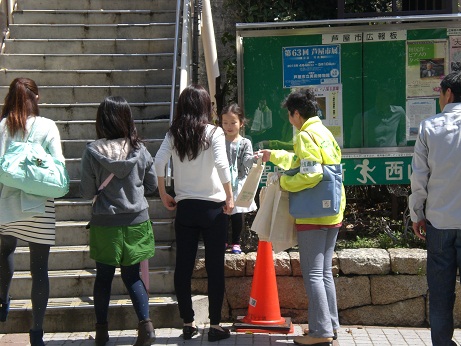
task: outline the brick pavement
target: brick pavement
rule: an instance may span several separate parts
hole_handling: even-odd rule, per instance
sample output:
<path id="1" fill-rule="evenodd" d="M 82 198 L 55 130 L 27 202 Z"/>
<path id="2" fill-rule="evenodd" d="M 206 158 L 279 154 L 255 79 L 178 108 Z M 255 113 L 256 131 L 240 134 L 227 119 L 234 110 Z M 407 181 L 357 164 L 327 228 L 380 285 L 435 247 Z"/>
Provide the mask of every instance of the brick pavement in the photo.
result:
<path id="1" fill-rule="evenodd" d="M 431 346 L 430 330 L 426 328 L 418 328 L 362 326 L 342 326 L 338 333 L 338 339 L 333 346 Z M 302 329 L 307 325 L 295 325 L 293 334 L 257 334 L 233 333 L 229 339 L 211 343 L 207 341 L 208 326 L 201 325 L 199 335 L 191 340 L 185 341 L 181 338 L 182 329 L 168 328 L 156 329 L 157 338 L 153 345 L 166 345 L 170 346 L 177 345 L 202 346 L 207 345 L 235 345 L 248 346 L 253 345 L 257 346 L 270 345 L 293 345 L 293 336 L 302 334 Z M 63 345 L 84 346 L 94 345 L 93 337 L 95 332 L 77 332 L 73 333 L 46 333 L 44 338 L 46 346 L 59 346 Z M 133 345 L 137 334 L 137 330 L 127 330 L 123 331 L 110 331 L 110 340 L 106 346 L 124 346 Z M 11 346 L 19 346 L 28 345 L 28 334 L 0 334 L 0 345 Z M 461 330 L 455 330 L 454 340 L 461 345 Z M 227 327 L 232 324 L 222 324 Z"/>

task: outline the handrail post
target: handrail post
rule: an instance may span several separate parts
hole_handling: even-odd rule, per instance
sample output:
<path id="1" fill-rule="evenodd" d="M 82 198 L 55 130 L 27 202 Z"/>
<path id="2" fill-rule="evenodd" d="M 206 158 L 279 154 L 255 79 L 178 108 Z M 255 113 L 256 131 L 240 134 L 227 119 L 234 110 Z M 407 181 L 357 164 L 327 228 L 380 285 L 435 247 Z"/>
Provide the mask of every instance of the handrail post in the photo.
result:
<path id="1" fill-rule="evenodd" d="M 190 36 L 191 28 L 191 0 L 184 0 L 183 13 L 182 31 L 181 54 L 180 76 L 179 85 L 179 94 L 187 87 L 190 82 L 190 46 L 191 34 Z"/>
<path id="2" fill-rule="evenodd" d="M 202 5 L 203 5 L 202 12 L 202 40 L 204 51 L 205 60 L 208 84 L 210 96 L 213 104 L 213 108 L 216 113 L 216 80 L 220 75 L 217 54 L 213 23 L 212 17 L 211 10 L 210 0 L 203 0 Z"/>
<path id="3" fill-rule="evenodd" d="M 13 24 L 13 12 L 15 7 L 16 1 L 17 0 L 8 0 L 8 25 Z"/>

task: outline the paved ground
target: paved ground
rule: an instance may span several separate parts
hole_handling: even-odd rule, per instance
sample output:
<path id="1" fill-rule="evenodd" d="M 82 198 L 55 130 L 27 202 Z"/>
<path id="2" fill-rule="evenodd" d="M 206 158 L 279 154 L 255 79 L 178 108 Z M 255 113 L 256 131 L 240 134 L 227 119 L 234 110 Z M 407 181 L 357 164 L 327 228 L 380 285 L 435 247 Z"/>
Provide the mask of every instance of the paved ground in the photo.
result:
<path id="1" fill-rule="evenodd" d="M 338 339 L 333 346 L 430 346 L 430 330 L 426 328 L 400 328 L 353 326 L 343 326 L 338 333 Z M 254 345 L 258 346 L 269 345 L 293 345 L 293 336 L 301 335 L 304 325 L 295 325 L 293 334 L 265 334 L 257 333 L 253 334 L 237 333 L 232 332 L 232 336 L 228 339 L 217 342 L 207 342 L 207 335 L 208 327 L 201 325 L 199 335 L 188 341 L 184 341 L 181 336 L 182 330 L 168 328 L 156 329 L 157 338 L 153 345 L 187 345 L 191 346 L 216 345 Z M 94 345 L 94 332 L 82 332 L 78 333 L 46 333 L 44 338 L 46 346 L 74 345 L 85 346 Z M 133 345 L 137 334 L 137 330 L 127 330 L 125 331 L 111 331 L 108 346 L 121 345 Z M 0 334 L 0 345 L 17 346 L 28 345 L 28 334 Z M 454 340 L 461 345 L 461 330 L 456 330 Z M 223 326 L 232 326 L 230 323 Z"/>

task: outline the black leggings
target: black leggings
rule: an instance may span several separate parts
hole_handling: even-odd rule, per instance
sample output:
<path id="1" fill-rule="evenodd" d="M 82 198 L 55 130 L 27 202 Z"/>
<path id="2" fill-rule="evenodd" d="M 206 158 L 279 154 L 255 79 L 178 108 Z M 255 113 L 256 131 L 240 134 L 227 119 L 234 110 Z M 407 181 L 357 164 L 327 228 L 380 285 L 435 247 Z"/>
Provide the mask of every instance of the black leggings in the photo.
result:
<path id="1" fill-rule="evenodd" d="M 225 286 L 224 271 L 224 261 L 227 224 L 228 219 L 222 208 L 224 204 L 209 201 L 188 199 L 178 202 L 175 223 L 175 230 L 177 247 L 176 252 L 176 264 L 174 278 L 174 282 L 180 316 L 186 324 L 194 321 L 194 313 L 191 296 L 191 281 L 200 235 L 203 239 L 205 247 L 205 266 L 207 273 L 208 283 L 209 316 L 211 325 L 220 323 Z"/>
<path id="2" fill-rule="evenodd" d="M 94 305 L 97 323 L 99 324 L 103 324 L 107 323 L 109 303 L 110 303 L 111 287 L 116 267 L 111 265 L 96 262 L 97 273 L 94 285 Z M 129 293 L 131 300 L 139 321 L 141 321 L 149 319 L 149 308 L 147 291 L 142 280 L 141 280 L 139 272 L 140 268 L 140 263 L 129 266 L 121 266 L 121 276 L 125 286 Z"/>
<path id="3" fill-rule="evenodd" d="M 240 236 L 243 229 L 244 221 L 244 213 L 237 213 L 230 216 L 231 222 L 232 233 L 231 244 L 240 244 Z"/>
<path id="4" fill-rule="evenodd" d="M 32 279 L 31 297 L 32 305 L 33 323 L 32 330 L 43 330 L 43 322 L 46 310 L 49 294 L 48 259 L 51 245 L 47 245 L 29 242 L 30 256 L 30 268 Z M 0 297 L 3 301 L 7 301 L 11 283 L 14 272 L 14 254 L 17 244 L 17 237 L 9 236 L 5 235 L 1 237 L 0 256 Z"/>

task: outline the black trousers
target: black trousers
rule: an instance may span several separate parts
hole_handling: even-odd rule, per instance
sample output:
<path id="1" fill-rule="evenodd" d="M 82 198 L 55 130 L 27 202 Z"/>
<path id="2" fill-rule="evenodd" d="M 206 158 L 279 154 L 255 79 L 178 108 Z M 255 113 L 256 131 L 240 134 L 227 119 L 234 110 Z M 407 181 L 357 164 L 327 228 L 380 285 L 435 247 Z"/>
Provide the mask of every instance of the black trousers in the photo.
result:
<path id="1" fill-rule="evenodd" d="M 175 290 L 178 301 L 180 316 L 186 324 L 194 321 L 194 313 L 191 296 L 191 279 L 195 262 L 199 240 L 201 235 L 205 246 L 205 264 L 208 280 L 208 292 L 210 324 L 219 324 L 221 320 L 221 312 L 225 288 L 224 269 L 224 259 L 228 217 L 223 211 L 223 203 L 192 199 L 188 199 L 178 202 L 175 221 L 175 230 L 177 247 L 176 254 L 176 265 L 174 278 Z"/>

